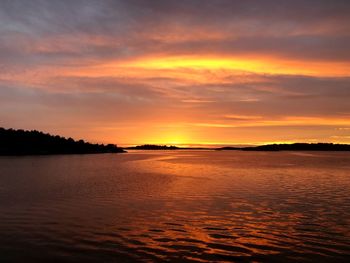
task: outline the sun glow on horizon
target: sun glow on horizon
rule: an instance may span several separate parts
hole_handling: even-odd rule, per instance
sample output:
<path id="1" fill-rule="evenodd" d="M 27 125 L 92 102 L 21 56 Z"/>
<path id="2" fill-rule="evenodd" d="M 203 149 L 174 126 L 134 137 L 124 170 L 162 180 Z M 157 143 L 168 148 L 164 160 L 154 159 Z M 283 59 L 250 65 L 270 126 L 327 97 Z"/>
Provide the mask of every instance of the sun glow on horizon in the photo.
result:
<path id="1" fill-rule="evenodd" d="M 189 138 L 188 134 L 182 130 L 181 131 L 177 130 L 179 131 L 170 131 L 162 133 L 157 136 L 152 136 L 152 135 L 145 139 L 141 144 L 147 144 L 166 145 L 187 145 L 190 140 L 191 142 L 191 138 Z"/>
<path id="2" fill-rule="evenodd" d="M 64 1 L 58 5 L 50 2 L 46 5 L 38 5 L 24 1 L 26 5 L 4 1 L 10 14 L 0 17 L 2 28 L 0 58 L 0 126 L 22 129 L 35 129 L 96 142 L 123 144 L 162 144 L 185 145 L 206 144 L 262 144 L 268 142 L 322 141 L 350 143 L 350 59 L 348 47 L 350 18 L 347 14 L 350 6 L 343 1 L 317 4 L 288 1 L 282 4 L 270 2 L 263 4 L 229 1 L 207 1 L 199 6 L 191 1 L 126 1 L 103 1 L 98 4 Z"/>

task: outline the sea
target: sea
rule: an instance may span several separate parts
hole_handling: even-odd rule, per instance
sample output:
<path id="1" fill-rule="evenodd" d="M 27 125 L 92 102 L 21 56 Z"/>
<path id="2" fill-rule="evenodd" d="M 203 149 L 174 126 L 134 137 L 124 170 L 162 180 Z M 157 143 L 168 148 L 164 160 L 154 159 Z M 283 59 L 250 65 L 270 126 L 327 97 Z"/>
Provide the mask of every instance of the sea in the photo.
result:
<path id="1" fill-rule="evenodd" d="M 0 157 L 0 262 L 250 262 L 350 262 L 350 152 L 256 152 L 200 150 L 130 151 L 124 154 L 102 154 Z"/>

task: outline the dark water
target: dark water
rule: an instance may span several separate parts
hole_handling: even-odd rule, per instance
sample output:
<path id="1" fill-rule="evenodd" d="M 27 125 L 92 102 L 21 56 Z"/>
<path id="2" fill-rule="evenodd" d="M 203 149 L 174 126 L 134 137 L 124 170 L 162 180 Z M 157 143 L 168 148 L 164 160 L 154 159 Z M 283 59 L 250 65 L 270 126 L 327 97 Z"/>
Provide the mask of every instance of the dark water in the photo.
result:
<path id="1" fill-rule="evenodd" d="M 230 152 L 200 151 L 181 151 L 161 152 L 132 152 L 128 154 L 120 154 L 26 157 L 0 157 L 0 262 L 150 262 L 154 261 L 191 262 L 241 261 L 254 262 L 350 262 L 350 154 L 346 153 Z"/>

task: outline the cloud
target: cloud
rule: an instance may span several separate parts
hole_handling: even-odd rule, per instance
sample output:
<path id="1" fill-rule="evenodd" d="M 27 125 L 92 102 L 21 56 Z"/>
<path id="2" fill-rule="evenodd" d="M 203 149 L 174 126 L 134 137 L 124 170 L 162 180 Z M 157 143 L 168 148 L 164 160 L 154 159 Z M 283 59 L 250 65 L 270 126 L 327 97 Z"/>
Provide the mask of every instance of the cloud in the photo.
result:
<path id="1" fill-rule="evenodd" d="M 78 63 L 95 63 L 112 58 L 119 59 L 149 55 L 163 55 L 206 54 L 232 56 L 275 56 L 292 59 L 305 60 L 348 61 L 349 55 L 347 48 L 350 43 L 350 19 L 348 15 L 350 8 L 349 1 L 277 1 L 237 1 L 186 1 L 182 3 L 177 1 L 57 1 L 1 1 L 0 6 L 0 56 L 2 63 L 7 65 L 12 63 L 37 65 Z"/>
<path id="2" fill-rule="evenodd" d="M 286 125 L 296 134 L 296 138 L 327 138 L 340 139 L 347 135 L 334 135 L 334 128 L 346 129 L 350 114 L 350 80 L 349 76 L 350 56 L 348 49 L 350 45 L 350 2 L 345 0 L 331 1 L 322 0 L 298 1 L 260 1 L 256 0 L 240 1 L 223 0 L 211 1 L 196 0 L 180 1 L 171 0 L 85 1 L 12 0 L 0 2 L 0 119 L 3 125 L 36 128 L 80 135 L 86 133 L 89 138 L 97 138 L 99 127 L 103 130 L 103 138 L 113 138 L 113 132 L 117 132 L 126 142 L 131 135 L 141 138 L 136 132 L 153 133 L 155 138 L 162 132 L 171 132 L 170 128 L 182 129 L 203 141 L 209 141 L 208 137 L 228 139 L 234 135 L 247 141 L 256 128 L 262 133 L 256 136 L 256 141 L 269 140 L 274 136 L 287 140 L 295 140 L 290 136 L 283 135 L 287 130 Z M 211 133 L 214 128 L 217 133 Z"/>
<path id="3" fill-rule="evenodd" d="M 158 120 L 169 114 L 168 118 L 176 118 L 181 121 L 185 119 L 180 116 L 191 116 L 203 120 L 220 121 L 224 119 L 251 121 L 257 121 L 262 116 L 271 118 L 285 116 L 315 117 L 326 116 L 334 118 L 341 116 L 342 118 L 350 115 L 348 100 L 350 96 L 350 78 L 322 78 L 299 76 L 266 75 L 253 74 L 249 75 L 236 75 L 217 83 L 179 86 L 175 83 L 182 81 L 171 79 L 135 79 L 129 78 L 55 77 L 46 81 L 45 87 L 19 87 L 7 82 L 1 82 L 1 99 L 2 105 L 11 104 L 17 107 L 30 107 L 27 103 L 35 103 L 48 108 L 70 110 L 87 114 L 86 118 L 94 118 L 94 114 L 113 117 L 122 111 L 125 115 L 122 119 L 147 119 L 146 113 L 152 116 L 159 115 Z M 192 105 L 190 110 L 188 105 Z M 120 116 L 115 117 L 120 120 Z"/>

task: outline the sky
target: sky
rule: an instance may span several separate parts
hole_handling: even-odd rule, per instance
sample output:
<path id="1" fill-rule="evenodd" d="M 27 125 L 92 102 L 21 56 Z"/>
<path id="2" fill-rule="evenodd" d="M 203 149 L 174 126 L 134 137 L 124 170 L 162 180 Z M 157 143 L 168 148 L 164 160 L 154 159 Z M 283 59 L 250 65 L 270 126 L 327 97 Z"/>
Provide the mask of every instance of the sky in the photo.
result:
<path id="1" fill-rule="evenodd" d="M 189 145 L 241 145 L 275 143 L 317 142 L 350 143 L 350 0 L 292 0 L 248 0 L 244 1 L 226 0 L 109 0 L 64 0 L 56 1 L 30 0 L 1 0 L 0 5 L 0 127 L 37 130 L 93 142 L 129 145 L 149 143 Z"/>

